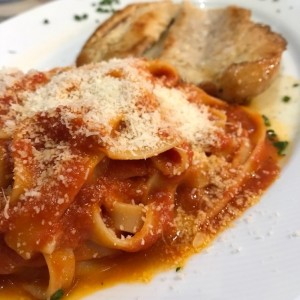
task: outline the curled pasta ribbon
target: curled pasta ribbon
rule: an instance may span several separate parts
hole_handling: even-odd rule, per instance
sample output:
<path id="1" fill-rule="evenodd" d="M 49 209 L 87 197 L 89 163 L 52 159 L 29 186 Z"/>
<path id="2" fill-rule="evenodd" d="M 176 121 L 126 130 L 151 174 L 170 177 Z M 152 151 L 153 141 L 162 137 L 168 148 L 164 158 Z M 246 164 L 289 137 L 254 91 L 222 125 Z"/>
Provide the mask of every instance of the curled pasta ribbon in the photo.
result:
<path id="1" fill-rule="evenodd" d="M 149 148 L 145 149 L 130 150 L 124 150 L 120 151 L 119 149 L 115 148 L 111 148 L 103 149 L 103 151 L 109 158 L 113 159 L 132 160 L 136 160 L 149 158 L 171 149 L 178 144 L 178 141 L 174 138 L 169 138 L 166 140 L 161 140 L 158 146 L 158 147 Z"/>
<path id="2" fill-rule="evenodd" d="M 191 148 L 184 144 L 179 146 L 178 146 L 171 149 L 162 153 L 157 156 L 151 158 L 154 165 L 163 175 L 170 177 L 177 175 L 180 175 L 190 167 L 192 156 Z"/>
<path id="3" fill-rule="evenodd" d="M 47 265 L 49 272 L 49 283 L 48 288 L 46 293 L 47 295 L 48 300 L 57 290 L 61 289 L 65 290 L 69 288 L 73 282 L 75 271 L 75 266 L 76 260 L 72 249 L 59 249 L 61 250 L 56 250 L 51 254 L 44 254 Z"/>
<path id="4" fill-rule="evenodd" d="M 166 86 L 171 87 L 175 86 L 179 83 L 180 79 L 180 78 L 175 68 L 169 64 L 165 62 L 154 60 L 155 61 L 151 61 L 147 62 L 147 67 L 150 72 L 156 79 L 160 79 Z"/>
<path id="5" fill-rule="evenodd" d="M 36 165 L 32 163 L 24 163 L 23 155 L 27 154 L 30 158 L 33 157 L 33 146 L 27 141 L 21 139 L 13 142 L 13 144 L 15 151 L 13 151 L 14 165 L 15 170 L 18 170 L 18 172 L 14 172 L 14 182 L 10 197 L 11 204 L 16 204 L 19 200 L 20 195 L 24 192 L 25 189 L 30 189 L 34 184 L 36 173 L 39 171 Z"/>
<path id="6" fill-rule="evenodd" d="M 114 228 L 117 224 L 119 230 L 121 225 L 122 230 L 133 234 L 126 237 L 118 237 L 115 231 L 106 225 L 101 212 L 101 208 L 97 205 L 94 206 L 92 210 L 93 225 L 91 239 L 96 243 L 105 247 L 122 250 L 128 252 L 136 252 L 148 248 L 160 237 L 163 230 L 169 223 L 172 218 L 174 195 L 175 194 L 167 192 L 169 193 L 158 193 L 149 197 L 155 200 L 144 207 L 145 208 L 136 205 L 128 204 L 117 204 L 113 217 L 115 221 Z M 128 221 L 127 214 L 130 214 L 132 220 Z"/>
<path id="7" fill-rule="evenodd" d="M 263 164 L 263 160 L 266 159 L 269 154 L 266 150 L 266 145 L 265 128 L 262 119 L 248 109 L 246 108 L 240 108 L 247 114 L 247 118 L 248 118 L 255 124 L 257 128 L 253 136 L 247 137 L 245 143 L 241 144 L 240 148 L 236 152 L 234 158 L 232 162 L 232 166 L 240 169 L 239 176 L 235 180 L 234 184 L 231 185 L 226 191 L 223 196 L 222 201 L 215 204 L 211 210 L 207 212 L 207 218 L 211 219 L 217 216 L 229 203 L 232 199 L 233 195 L 239 193 L 243 187 L 244 182 L 245 182 L 252 176 L 253 172 L 249 172 L 249 170 L 257 170 L 259 165 Z"/>
<path id="8" fill-rule="evenodd" d="M 58 117 L 51 117 L 51 113 L 27 119 L 24 123 L 15 133 L 15 138 L 12 144 L 12 155 L 15 165 L 15 173 L 14 184 L 9 198 L 10 209 L 7 213 L 14 224 L 5 234 L 5 240 L 7 244 L 25 259 L 29 259 L 39 252 L 51 254 L 56 248 L 56 243 L 62 233 L 57 224 L 71 204 L 75 201 L 75 197 L 92 172 L 95 167 L 105 156 L 102 152 L 89 152 L 81 148 L 77 149 L 71 146 L 72 138 L 66 126 L 60 122 Z M 44 134 L 43 127 L 37 129 L 35 125 L 37 121 L 47 129 L 51 120 L 57 125 Z M 22 206 L 22 210 L 14 210 L 16 205 Z M 59 148 L 56 143 L 61 143 Z M 43 173 L 44 179 L 40 180 Z M 55 142 L 55 138 L 60 140 Z"/>
<path id="9" fill-rule="evenodd" d="M 6 140 L 2 140 L 0 137 L 0 188 L 2 188 L 4 189 L 8 187 L 12 178 L 11 163 L 9 159 L 9 156 L 10 154 L 8 150 L 9 146 L 10 143 Z"/>
<path id="10" fill-rule="evenodd" d="M 104 257 L 113 256 L 119 255 L 121 251 L 115 249 L 111 249 L 106 247 L 101 246 L 91 241 L 87 241 L 79 245 L 75 250 L 74 248 L 74 253 L 77 262 L 82 261 L 84 261 L 96 259 L 100 259 Z"/>
<path id="11" fill-rule="evenodd" d="M 144 213 L 144 211 L 143 213 L 144 208 L 138 205 L 134 205 L 123 203 L 117 202 L 113 205 L 113 209 L 111 214 L 112 218 L 115 228 L 118 228 L 119 230 L 127 232 L 133 234 L 140 230 L 143 225 L 143 221 L 142 221 Z"/>
<path id="12" fill-rule="evenodd" d="M 151 206 L 147 207 L 143 226 L 141 228 L 135 235 L 124 238 L 119 238 L 116 234 L 111 228 L 107 227 L 101 215 L 101 210 L 98 206 L 94 206 L 93 211 L 93 218 L 94 226 L 92 229 L 92 235 L 91 237 L 93 241 L 103 246 L 114 249 L 117 249 L 129 252 L 134 252 L 142 250 L 147 248 L 151 245 L 158 239 L 159 235 L 157 228 L 158 220 L 154 210 Z M 141 216 L 139 211 L 136 217 Z M 137 219 L 136 222 L 140 222 Z M 128 211 L 128 208 L 125 210 Z"/>

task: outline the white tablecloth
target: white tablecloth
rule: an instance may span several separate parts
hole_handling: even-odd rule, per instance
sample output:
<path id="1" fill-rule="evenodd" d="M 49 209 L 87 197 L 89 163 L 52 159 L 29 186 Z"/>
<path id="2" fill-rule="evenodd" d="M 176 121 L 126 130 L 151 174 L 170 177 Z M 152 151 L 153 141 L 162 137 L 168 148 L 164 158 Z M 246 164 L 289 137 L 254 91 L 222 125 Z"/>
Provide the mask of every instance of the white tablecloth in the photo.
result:
<path id="1" fill-rule="evenodd" d="M 0 0 L 0 22 L 11 17 L 21 13 L 34 7 L 38 5 L 40 5 L 49 1 L 50 0 Z"/>

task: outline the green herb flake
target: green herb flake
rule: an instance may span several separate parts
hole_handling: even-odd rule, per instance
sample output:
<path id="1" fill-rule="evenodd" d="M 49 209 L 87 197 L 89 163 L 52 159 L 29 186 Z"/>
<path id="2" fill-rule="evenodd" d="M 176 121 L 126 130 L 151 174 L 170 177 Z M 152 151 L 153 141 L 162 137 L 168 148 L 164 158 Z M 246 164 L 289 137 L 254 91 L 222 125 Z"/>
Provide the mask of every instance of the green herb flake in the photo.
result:
<path id="1" fill-rule="evenodd" d="M 291 97 L 286 95 L 287 96 L 283 96 L 282 99 L 282 101 L 286 103 L 290 101 L 291 99 Z"/>
<path id="2" fill-rule="evenodd" d="M 276 147 L 278 151 L 278 155 L 283 156 L 285 155 L 284 152 L 286 149 L 289 143 L 288 141 L 277 141 L 272 144 Z"/>
<path id="3" fill-rule="evenodd" d="M 263 120 L 266 127 L 272 126 L 271 125 L 270 121 L 268 117 L 264 115 L 262 115 Z"/>
<path id="4" fill-rule="evenodd" d="M 99 5 L 111 5 L 112 3 L 112 1 L 110 0 L 103 0 L 99 2 Z"/>
<path id="5" fill-rule="evenodd" d="M 61 300 L 64 294 L 64 291 L 62 289 L 58 289 L 55 293 L 51 295 L 50 300 Z"/>
<path id="6" fill-rule="evenodd" d="M 98 2 L 98 7 L 96 8 L 96 12 L 105 13 L 111 13 L 115 12 L 115 8 L 113 6 L 114 4 L 118 4 L 121 2 L 118 0 L 102 0 Z"/>
<path id="7" fill-rule="evenodd" d="M 84 13 L 86 14 L 78 15 L 74 15 L 74 20 L 79 21 L 80 21 L 84 20 L 88 18 L 88 14 Z"/>
<path id="8" fill-rule="evenodd" d="M 175 271 L 178 272 L 183 268 L 180 267 L 176 267 Z"/>
<path id="9" fill-rule="evenodd" d="M 298 87 L 299 85 L 299 83 L 295 83 L 294 82 L 293 87 Z"/>
<path id="10" fill-rule="evenodd" d="M 99 5 L 108 5 L 119 4 L 120 3 L 119 0 L 101 0 L 99 3 Z"/>
<path id="11" fill-rule="evenodd" d="M 49 24 L 49 20 L 48 19 L 44 19 L 43 22 L 43 24 Z"/>
<path id="12" fill-rule="evenodd" d="M 99 7 L 95 10 L 98 12 L 104 13 L 108 13 L 112 11 L 109 9 L 104 8 L 100 7 Z"/>
<path id="13" fill-rule="evenodd" d="M 268 136 L 269 140 L 274 141 L 277 139 L 277 135 L 273 129 L 268 129 L 266 133 L 267 133 L 267 138 Z"/>

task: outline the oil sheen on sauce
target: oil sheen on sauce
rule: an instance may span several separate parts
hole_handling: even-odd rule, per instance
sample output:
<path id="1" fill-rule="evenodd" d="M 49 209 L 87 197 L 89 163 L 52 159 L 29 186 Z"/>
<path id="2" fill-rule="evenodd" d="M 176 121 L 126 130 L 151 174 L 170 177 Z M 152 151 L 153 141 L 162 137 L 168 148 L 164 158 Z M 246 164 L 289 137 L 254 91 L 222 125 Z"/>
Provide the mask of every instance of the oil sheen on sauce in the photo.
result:
<path id="1" fill-rule="evenodd" d="M 286 153 L 291 154 L 291 149 L 299 131 L 300 100 L 300 81 L 290 76 L 279 75 L 270 87 L 263 93 L 252 100 L 250 107 L 259 113 L 269 118 L 270 122 L 270 128 L 274 129 L 280 139 L 289 141 L 291 146 Z"/>

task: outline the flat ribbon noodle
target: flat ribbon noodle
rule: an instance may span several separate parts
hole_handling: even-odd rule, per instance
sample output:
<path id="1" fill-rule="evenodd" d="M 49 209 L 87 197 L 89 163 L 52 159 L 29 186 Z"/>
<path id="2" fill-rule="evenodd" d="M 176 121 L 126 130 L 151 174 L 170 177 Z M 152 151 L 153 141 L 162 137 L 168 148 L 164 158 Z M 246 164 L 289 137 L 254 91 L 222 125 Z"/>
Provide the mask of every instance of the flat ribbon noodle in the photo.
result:
<path id="1" fill-rule="evenodd" d="M 93 218 L 92 240 L 100 245 L 114 249 L 118 249 L 129 252 L 136 252 L 150 247 L 161 235 L 164 229 L 168 226 L 172 219 L 174 206 L 174 191 L 166 191 L 162 192 L 158 189 L 158 185 L 153 185 L 157 190 L 149 192 L 148 196 L 149 200 L 149 204 L 145 205 L 141 210 L 136 205 L 126 204 L 116 204 L 116 209 L 113 213 L 113 218 L 116 222 L 115 225 L 119 231 L 121 223 L 122 227 L 122 231 L 133 231 L 133 235 L 118 237 L 113 229 L 108 227 L 105 223 L 101 214 L 101 209 L 98 205 L 94 205 L 92 214 Z M 134 214 L 134 217 L 130 224 L 123 222 L 128 211 Z M 143 216 L 143 211 L 145 215 Z"/>
<path id="2" fill-rule="evenodd" d="M 12 144 L 16 175 L 14 185 L 10 198 L 12 202 L 7 212 L 9 216 L 9 225 L 4 237 L 6 244 L 13 249 L 26 261 L 39 252 L 43 253 L 48 266 L 50 278 L 48 292 L 48 297 L 59 288 L 67 288 L 72 284 L 75 266 L 75 258 L 72 249 L 60 249 L 56 250 L 58 241 L 62 233 L 59 225 L 60 219 L 73 201 L 78 192 L 96 165 L 105 155 L 100 152 L 94 154 L 79 150 L 71 145 L 67 139 L 68 135 L 67 129 L 56 119 L 57 132 L 52 128 L 53 133 L 45 132 L 41 127 L 49 125 L 49 115 L 40 116 L 40 127 L 36 126 L 36 120 L 29 119 L 19 128 L 15 134 Z M 59 142 L 52 139 L 51 134 L 57 135 Z M 44 160 L 38 160 L 42 156 Z"/>
<path id="3" fill-rule="evenodd" d="M 49 285 L 47 291 L 47 298 L 50 298 L 57 290 L 62 289 L 66 289 L 70 287 L 74 279 L 75 267 L 76 260 L 72 249 L 62 249 L 60 250 L 55 250 L 53 253 L 44 255 L 48 268 L 50 277 L 49 281 Z"/>
<path id="4" fill-rule="evenodd" d="M 93 262 L 97 258 L 104 271 L 119 254 L 118 263 L 125 257 L 124 252 L 131 252 L 130 257 L 137 258 L 132 252 L 145 251 L 152 246 L 158 241 L 159 250 L 178 259 L 178 254 L 203 247 L 223 228 L 249 205 L 253 198 L 269 185 L 278 173 L 276 150 L 266 139 L 265 129 L 261 117 L 245 108 L 232 107 L 206 94 L 196 87 L 182 82 L 174 68 L 162 62 L 131 59 L 123 63 L 117 60 L 110 65 L 103 64 L 104 71 L 96 66 L 85 66 L 77 72 L 71 69 L 69 73 L 59 76 L 44 89 L 33 95 L 23 108 L 21 101 L 27 102 L 26 92 L 21 98 L 22 91 L 30 92 L 49 80 L 51 73 L 31 75 L 20 81 L 0 99 L 0 125 L 9 127 L 0 129 L 0 234 L 0 275 L 24 276 L 24 284 L 29 292 L 41 298 L 50 298 L 59 288 L 68 291 L 75 280 L 99 264 Z M 25 272 L 38 266 L 45 272 L 48 267 L 49 283 L 47 288 L 43 287 L 45 277 L 29 284 Z M 107 97 L 103 81 L 112 89 Z M 9 129 L 18 119 L 11 136 Z M 66 102 L 60 101 L 60 96 L 66 97 Z M 16 103 L 17 109 L 11 109 L 12 103 Z M 264 171 L 269 172 L 264 182 Z M 44 99 L 47 103 L 35 105 Z M 19 119 L 18 113 L 26 116 Z M 157 119 L 153 118 L 155 111 Z"/>

